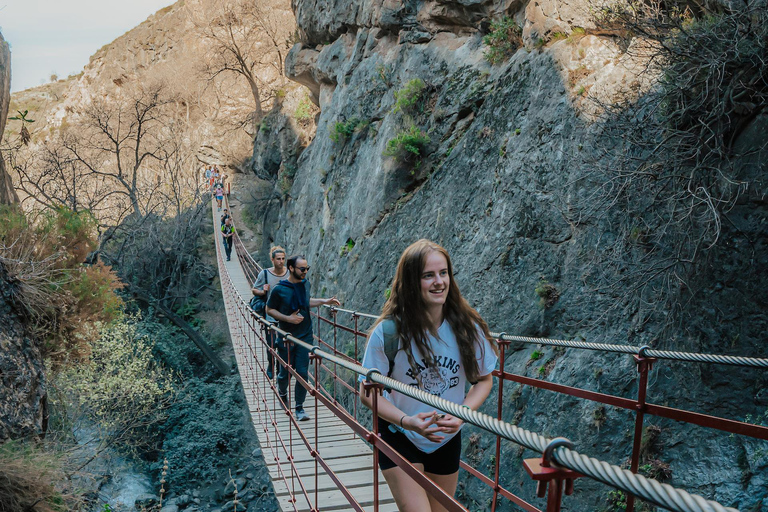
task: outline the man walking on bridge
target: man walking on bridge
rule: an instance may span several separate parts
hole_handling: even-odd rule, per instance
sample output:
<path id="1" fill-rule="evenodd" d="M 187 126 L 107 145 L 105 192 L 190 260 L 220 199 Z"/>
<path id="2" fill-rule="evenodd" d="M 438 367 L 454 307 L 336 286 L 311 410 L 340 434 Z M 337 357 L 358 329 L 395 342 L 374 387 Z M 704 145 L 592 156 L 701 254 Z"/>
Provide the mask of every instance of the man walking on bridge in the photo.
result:
<path id="1" fill-rule="evenodd" d="M 289 278 L 288 270 L 285 266 L 286 254 L 285 250 L 281 246 L 277 245 L 270 248 L 270 256 L 273 266 L 260 272 L 252 287 L 252 291 L 253 295 L 259 297 L 266 304 L 271 293 L 281 280 Z M 268 363 L 267 375 L 270 380 L 273 378 L 273 370 L 274 358 L 272 352 L 267 353 Z M 270 348 L 275 349 L 276 333 L 272 330 L 268 330 L 267 335 L 267 341 Z M 275 319 L 270 316 L 265 314 L 266 320 L 271 323 L 275 323 Z"/>
<path id="2" fill-rule="evenodd" d="M 281 329 L 289 332 L 292 336 L 312 345 L 314 345 L 310 308 L 322 305 L 341 305 L 336 297 L 326 298 L 311 298 L 309 281 L 305 278 L 310 267 L 305 256 L 295 255 L 287 259 L 288 279 L 280 281 L 270 294 L 266 306 L 266 313 L 277 320 Z M 292 344 L 285 340 L 280 340 L 277 345 L 278 355 L 295 369 L 299 376 L 308 382 L 308 372 L 309 350 L 296 344 Z M 307 391 L 297 380 L 294 390 L 296 417 L 297 421 L 305 421 L 310 419 L 303 407 Z M 287 399 L 287 393 L 290 373 L 286 367 L 281 366 L 278 376 L 278 389 L 280 398 L 286 407 L 290 406 Z"/>

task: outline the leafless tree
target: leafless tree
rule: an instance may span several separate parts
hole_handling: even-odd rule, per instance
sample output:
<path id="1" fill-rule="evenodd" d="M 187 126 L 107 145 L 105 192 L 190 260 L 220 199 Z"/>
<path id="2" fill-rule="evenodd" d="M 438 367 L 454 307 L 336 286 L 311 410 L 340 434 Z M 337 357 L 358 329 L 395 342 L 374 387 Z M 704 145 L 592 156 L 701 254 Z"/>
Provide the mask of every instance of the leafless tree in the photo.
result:
<path id="1" fill-rule="evenodd" d="M 264 88 L 269 88 L 275 79 L 284 80 L 283 64 L 285 55 L 290 47 L 289 40 L 292 26 L 279 16 L 283 10 L 267 1 L 258 2 L 251 0 L 221 0 L 214 3 L 212 9 L 208 12 L 193 18 L 195 23 L 211 46 L 208 60 L 203 71 L 208 80 L 213 80 L 222 75 L 229 74 L 242 78 L 247 82 L 253 98 L 256 118 L 263 116 Z"/>

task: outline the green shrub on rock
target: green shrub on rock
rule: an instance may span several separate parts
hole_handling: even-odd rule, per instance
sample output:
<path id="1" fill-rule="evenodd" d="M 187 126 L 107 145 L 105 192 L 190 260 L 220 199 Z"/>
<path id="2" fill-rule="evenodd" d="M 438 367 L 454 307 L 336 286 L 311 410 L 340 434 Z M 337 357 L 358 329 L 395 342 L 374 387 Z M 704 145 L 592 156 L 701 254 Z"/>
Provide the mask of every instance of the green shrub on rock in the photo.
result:
<path id="1" fill-rule="evenodd" d="M 411 161 L 421 156 L 423 150 L 430 140 L 428 135 L 413 124 L 408 129 L 401 131 L 392 139 L 388 141 L 385 151 L 383 152 L 384 156 L 388 156 L 393 157 L 400 161 Z"/>
<path id="2" fill-rule="evenodd" d="M 492 22 L 490 26 L 490 33 L 483 37 L 483 43 L 487 46 L 484 55 L 487 61 L 492 64 L 499 64 L 513 55 L 522 45 L 522 30 L 511 17 L 505 15 L 502 19 Z"/>
<path id="3" fill-rule="evenodd" d="M 403 88 L 394 93 L 395 99 L 396 100 L 393 112 L 409 112 L 413 110 L 417 103 L 421 98 L 426 85 L 424 81 L 419 78 L 415 78 L 406 83 Z"/>
<path id="4" fill-rule="evenodd" d="M 341 143 L 343 144 L 354 132 L 358 124 L 358 120 L 356 117 L 345 122 L 336 122 L 331 131 L 329 136 L 332 141 L 337 144 Z"/>

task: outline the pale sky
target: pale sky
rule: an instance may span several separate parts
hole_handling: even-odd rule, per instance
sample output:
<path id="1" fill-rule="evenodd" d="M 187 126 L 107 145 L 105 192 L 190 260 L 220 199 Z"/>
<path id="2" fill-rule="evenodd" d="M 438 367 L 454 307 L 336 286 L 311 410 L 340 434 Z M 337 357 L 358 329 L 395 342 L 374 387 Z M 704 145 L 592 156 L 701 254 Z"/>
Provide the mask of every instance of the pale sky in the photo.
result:
<path id="1" fill-rule="evenodd" d="M 12 75 L 11 92 L 37 86 L 49 81 L 51 74 L 55 73 L 60 78 L 79 73 L 97 50 L 139 24 L 161 8 L 173 4 L 176 0 L 0 0 L 0 31 L 11 46 L 11 71 Z"/>

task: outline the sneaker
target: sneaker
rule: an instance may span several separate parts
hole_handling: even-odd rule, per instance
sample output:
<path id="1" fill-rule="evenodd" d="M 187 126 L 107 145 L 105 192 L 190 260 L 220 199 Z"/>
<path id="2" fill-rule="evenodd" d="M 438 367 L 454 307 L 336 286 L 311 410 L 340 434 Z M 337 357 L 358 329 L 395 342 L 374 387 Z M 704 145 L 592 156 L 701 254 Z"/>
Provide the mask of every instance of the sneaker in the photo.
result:
<path id="1" fill-rule="evenodd" d="M 227 261 L 231 261 L 229 257 L 225 260 Z"/>
<path id="2" fill-rule="evenodd" d="M 306 421 L 310 420 L 310 416 L 304 411 L 303 407 L 296 409 L 296 417 L 297 421 Z"/>

